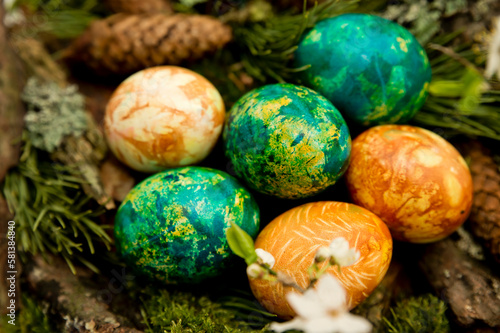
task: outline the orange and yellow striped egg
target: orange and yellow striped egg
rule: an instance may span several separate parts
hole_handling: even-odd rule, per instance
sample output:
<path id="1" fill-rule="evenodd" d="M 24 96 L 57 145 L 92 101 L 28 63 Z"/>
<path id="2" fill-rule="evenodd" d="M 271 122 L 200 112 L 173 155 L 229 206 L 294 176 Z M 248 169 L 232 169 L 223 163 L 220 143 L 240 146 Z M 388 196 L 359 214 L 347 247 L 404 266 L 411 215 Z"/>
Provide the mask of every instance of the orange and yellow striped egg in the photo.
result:
<path id="1" fill-rule="evenodd" d="M 134 74 L 127 79 L 116 89 L 107 105 L 104 123 L 106 138 L 113 153 L 124 163 L 136 170 L 146 172 L 155 172 L 170 168 L 189 165 L 198 163 L 210 153 L 220 135 L 225 117 L 225 108 L 222 98 L 216 88 L 203 76 L 184 68 L 173 66 L 160 66 L 146 69 Z"/>
<path id="2" fill-rule="evenodd" d="M 403 125 L 383 125 L 366 130 L 354 140 L 351 157 L 351 162 L 346 174 L 347 183 L 354 202 L 373 212 L 388 224 L 392 235 L 396 239 L 417 243 L 433 242 L 443 238 L 455 231 L 466 220 L 471 208 L 473 191 L 471 174 L 466 163 L 458 151 L 448 142 L 434 133 L 418 127 Z"/>
<path id="3" fill-rule="evenodd" d="M 276 218 L 262 230 L 255 242 L 255 247 L 263 249 L 273 255 L 276 261 L 273 270 L 288 274 L 301 288 L 306 288 L 310 283 L 308 269 L 313 263 L 316 252 L 320 247 L 329 245 L 334 238 L 341 237 L 345 238 L 351 246 L 360 252 L 360 258 L 357 262 L 350 266 L 342 268 L 340 274 L 336 266 L 329 267 L 327 272 L 337 277 L 346 290 L 348 307 L 353 308 L 367 297 L 380 282 L 388 269 L 392 256 L 392 240 L 389 230 L 383 221 L 369 211 L 353 204 L 337 202 L 315 202 L 302 205 L 286 212 Z M 291 291 L 296 291 L 291 287 L 284 287 L 279 283 L 275 283 L 262 279 L 249 278 L 250 284 L 253 294 L 266 309 L 282 318 L 287 319 L 293 317 L 295 313 L 286 300 L 285 295 Z"/>

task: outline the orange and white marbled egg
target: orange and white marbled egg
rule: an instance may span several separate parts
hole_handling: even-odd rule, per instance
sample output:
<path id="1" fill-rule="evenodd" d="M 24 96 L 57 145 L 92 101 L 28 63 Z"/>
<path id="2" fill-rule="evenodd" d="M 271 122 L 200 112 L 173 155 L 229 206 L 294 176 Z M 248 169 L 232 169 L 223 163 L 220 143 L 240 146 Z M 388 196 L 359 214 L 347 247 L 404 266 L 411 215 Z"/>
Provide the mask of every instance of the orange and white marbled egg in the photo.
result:
<path id="1" fill-rule="evenodd" d="M 329 245 L 334 238 L 343 237 L 349 242 L 349 246 L 354 248 L 360 252 L 360 259 L 351 266 L 341 268 L 340 274 L 336 266 L 329 267 L 327 272 L 337 277 L 341 283 L 346 288 L 347 296 L 346 302 L 349 308 L 353 308 L 367 297 L 380 282 L 388 269 L 392 256 L 392 240 L 389 230 L 383 221 L 374 214 L 363 208 L 353 204 L 329 201 L 308 203 L 294 208 L 282 214 L 276 218 L 262 230 L 255 242 L 255 247 L 263 249 L 273 255 L 276 261 L 273 270 L 285 273 L 291 277 L 301 288 L 305 288 L 310 284 L 308 269 L 313 263 L 316 252 L 320 247 Z M 295 313 L 286 300 L 285 295 L 291 291 L 297 291 L 291 287 L 287 287 L 262 279 L 249 278 L 250 284 L 253 294 L 266 309 L 282 318 L 287 319 L 293 317 Z"/>
<path id="2" fill-rule="evenodd" d="M 194 164 L 199 162 L 209 154 L 220 135 L 225 117 L 225 109 L 223 101 L 217 89 L 203 76 L 184 68 L 173 66 L 162 66 L 145 69 L 134 74 L 127 79 L 116 89 L 107 105 L 104 123 L 107 141 L 113 153 L 123 162 L 135 170 L 146 172 L 155 172 L 170 168 Z"/>
<path id="3" fill-rule="evenodd" d="M 433 242 L 443 238 L 455 231 L 467 218 L 471 208 L 473 191 L 471 175 L 467 165 L 458 151 L 446 140 L 434 133 L 418 127 L 403 125 L 384 125 L 371 128 L 354 139 L 350 165 L 346 173 L 347 183 L 354 202 L 370 210 L 387 223 L 395 239 L 417 243 Z"/>

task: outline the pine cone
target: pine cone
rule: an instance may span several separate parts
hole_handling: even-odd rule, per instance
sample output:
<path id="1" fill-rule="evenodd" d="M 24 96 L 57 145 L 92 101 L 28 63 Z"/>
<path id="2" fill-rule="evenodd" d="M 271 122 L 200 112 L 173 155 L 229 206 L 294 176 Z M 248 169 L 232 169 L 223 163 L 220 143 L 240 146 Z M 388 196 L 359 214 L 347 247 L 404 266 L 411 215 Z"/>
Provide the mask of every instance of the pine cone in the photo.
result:
<path id="1" fill-rule="evenodd" d="M 105 3 L 113 12 L 118 13 L 140 14 L 151 13 L 173 13 L 173 9 L 169 0 L 106 0 Z"/>
<path id="2" fill-rule="evenodd" d="M 171 16 L 163 14 L 143 14 L 139 15 L 117 14 L 102 20 L 94 21 L 84 34 L 74 41 L 65 54 L 65 58 L 71 63 L 77 64 L 84 63 L 100 75 L 113 74 L 129 74 L 148 67 L 160 65 L 176 65 L 201 59 L 207 55 L 226 45 L 232 38 L 232 29 L 213 17 L 198 15 L 175 14 Z"/>
<path id="3" fill-rule="evenodd" d="M 497 261 L 500 262 L 500 172 L 489 151 L 478 142 L 474 142 L 467 145 L 464 150 L 465 156 L 470 158 L 470 170 L 473 178 L 474 192 L 474 201 L 469 219 L 471 224 L 472 230 L 475 235 L 483 240 Z"/>

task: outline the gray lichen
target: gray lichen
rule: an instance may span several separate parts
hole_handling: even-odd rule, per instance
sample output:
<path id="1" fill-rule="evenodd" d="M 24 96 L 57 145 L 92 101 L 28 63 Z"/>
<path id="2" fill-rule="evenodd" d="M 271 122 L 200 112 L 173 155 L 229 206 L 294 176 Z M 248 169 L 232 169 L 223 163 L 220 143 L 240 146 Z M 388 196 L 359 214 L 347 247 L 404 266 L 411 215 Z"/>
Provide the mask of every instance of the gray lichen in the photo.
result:
<path id="1" fill-rule="evenodd" d="M 437 0 L 433 1 L 421 0 L 405 0 L 393 5 L 389 5 L 383 16 L 388 19 L 397 21 L 398 23 L 407 27 L 411 31 L 423 46 L 440 30 L 442 18 L 452 16 L 460 12 L 467 10 L 467 0 Z"/>
<path id="2" fill-rule="evenodd" d="M 53 153 L 60 145 L 66 136 L 71 135 L 78 137 L 82 135 L 87 128 L 87 119 L 85 111 L 85 101 L 83 96 L 77 91 L 77 87 L 72 85 L 62 88 L 53 82 L 45 82 L 32 76 L 28 81 L 22 95 L 22 99 L 27 105 L 28 111 L 25 117 L 25 125 L 28 130 L 30 139 L 34 147 Z"/>

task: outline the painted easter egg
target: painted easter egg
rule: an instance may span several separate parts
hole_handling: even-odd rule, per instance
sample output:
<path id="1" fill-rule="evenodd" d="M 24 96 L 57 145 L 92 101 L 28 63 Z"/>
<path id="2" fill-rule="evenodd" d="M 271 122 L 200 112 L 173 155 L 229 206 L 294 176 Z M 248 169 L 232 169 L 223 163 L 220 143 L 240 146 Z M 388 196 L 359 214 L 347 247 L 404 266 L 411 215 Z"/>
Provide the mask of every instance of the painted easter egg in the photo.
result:
<path id="1" fill-rule="evenodd" d="M 233 177 L 221 171 L 199 167 L 185 167 L 165 171 L 151 176 L 136 186 L 127 196 L 117 212 L 114 229 L 117 249 L 126 263 L 144 275 L 168 283 L 196 283 L 206 278 L 218 275 L 224 269 L 232 253 L 226 240 L 225 232 L 232 222 L 238 225 L 253 237 L 257 235 L 259 228 L 259 208 L 249 192 Z"/>
<path id="2" fill-rule="evenodd" d="M 231 161 L 236 174 L 247 182 L 249 186 L 260 192 L 278 197 L 291 199 L 307 197 L 315 194 L 334 184 L 348 166 L 351 142 L 348 128 L 340 113 L 327 99 L 308 88 L 289 84 L 273 84 L 256 89 L 243 96 L 232 108 L 227 119 L 224 135 L 226 154 Z"/>
<path id="3" fill-rule="evenodd" d="M 260 248 L 272 254 L 275 259 L 273 270 L 283 272 L 292 278 L 300 287 L 305 288 L 309 285 L 309 278 L 308 269 L 314 261 L 315 254 L 320 247 L 329 245 L 334 238 L 343 237 L 349 242 L 349 246 L 360 252 L 360 259 L 351 266 L 342 267 L 340 274 L 337 266 L 330 267 L 327 272 L 337 277 L 346 290 L 347 297 L 346 301 L 349 308 L 353 308 L 367 297 L 382 280 L 389 266 L 392 256 L 392 240 L 389 230 L 383 221 L 374 214 L 363 208 L 353 204 L 337 202 L 313 202 L 292 209 L 279 216 L 263 229 L 256 240 L 255 247 Z M 264 279 L 250 278 L 250 284 L 253 294 L 267 310 L 283 318 L 291 318 L 296 314 L 287 302 L 285 296 L 288 292 L 295 291 L 292 287 L 286 287 Z"/>
<path id="4" fill-rule="evenodd" d="M 444 238 L 456 230 L 467 218 L 471 208 L 473 191 L 471 174 L 463 158 L 453 146 L 441 137 L 430 131 L 417 127 L 402 125 L 382 125 L 367 130 L 354 140 L 351 164 L 346 174 L 347 183 L 354 202 L 370 210 L 387 223 L 395 239 L 418 243 L 432 242 Z"/>
<path id="5" fill-rule="evenodd" d="M 220 135 L 225 117 L 225 109 L 223 101 L 218 91 L 210 82 L 200 75 L 187 69 L 174 66 L 161 66 L 146 69 L 136 73 L 121 83 L 109 100 L 104 119 L 104 129 L 110 149 L 121 161 L 136 170 L 146 172 L 156 172 L 170 168 L 194 164 L 199 162 L 209 154 Z"/>
<path id="6" fill-rule="evenodd" d="M 371 125 L 401 122 L 405 122 L 412 118 L 425 102 L 427 95 L 427 89 L 431 79 L 431 68 L 425 51 L 411 33 L 401 26 L 393 22 L 377 16 L 365 14 L 346 14 L 321 21 L 303 37 L 295 53 L 296 66 L 311 65 L 308 69 L 299 74 L 303 84 L 312 88 L 325 96 L 346 116 L 363 125 Z"/>

